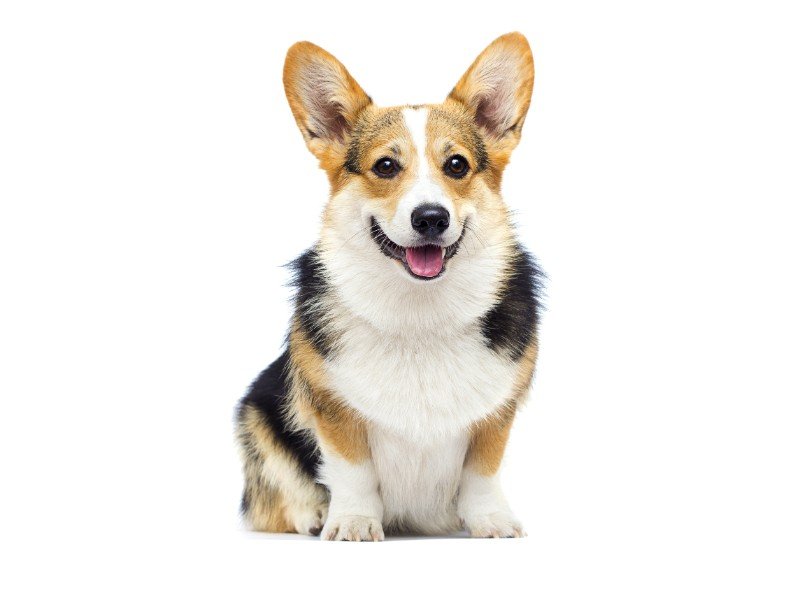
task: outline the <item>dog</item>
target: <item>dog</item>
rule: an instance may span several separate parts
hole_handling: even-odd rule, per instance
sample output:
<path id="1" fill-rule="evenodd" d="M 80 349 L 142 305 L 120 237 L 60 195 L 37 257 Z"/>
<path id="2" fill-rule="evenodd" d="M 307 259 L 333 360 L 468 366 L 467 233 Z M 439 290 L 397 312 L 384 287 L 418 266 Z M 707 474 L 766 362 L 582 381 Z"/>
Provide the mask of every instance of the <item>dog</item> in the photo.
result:
<path id="1" fill-rule="evenodd" d="M 518 240 L 500 192 L 502 174 L 519 140 L 533 91 L 534 67 L 529 43 L 520 32 L 500 36 L 480 54 L 441 104 L 379 108 L 336 58 L 311 42 L 298 42 L 288 50 L 283 75 L 286 97 L 306 144 L 328 176 L 331 190 L 317 243 L 293 262 L 296 297 L 285 352 L 257 378 L 237 408 L 237 437 L 243 461 L 244 489 L 240 511 L 254 530 L 320 535 L 325 540 L 380 541 L 387 534 L 445 535 L 466 531 L 473 537 L 518 537 L 525 534 L 501 490 L 498 471 L 515 414 L 529 391 L 537 356 L 542 272 Z"/>

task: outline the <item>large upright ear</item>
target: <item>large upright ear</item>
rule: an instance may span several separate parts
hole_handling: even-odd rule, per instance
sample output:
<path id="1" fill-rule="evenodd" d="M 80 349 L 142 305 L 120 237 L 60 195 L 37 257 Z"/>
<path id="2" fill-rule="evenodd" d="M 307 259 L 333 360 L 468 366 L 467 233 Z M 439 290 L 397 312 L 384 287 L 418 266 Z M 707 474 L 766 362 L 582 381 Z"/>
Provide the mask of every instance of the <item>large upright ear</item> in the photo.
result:
<path id="1" fill-rule="evenodd" d="M 492 42 L 477 58 L 458 82 L 448 97 L 459 101 L 471 111 L 476 122 L 490 137 L 497 139 L 509 137 L 517 141 L 531 100 L 534 77 L 534 67 L 532 53 L 527 40 L 521 33 L 516 32 L 503 35 Z"/>
<path id="2" fill-rule="evenodd" d="M 369 97 L 339 61 L 325 50 L 309 42 L 298 42 L 288 50 L 284 66 L 283 79 L 286 95 L 295 119 L 310 150 L 321 160 L 330 150 L 344 145 L 359 112 L 372 102 Z"/>

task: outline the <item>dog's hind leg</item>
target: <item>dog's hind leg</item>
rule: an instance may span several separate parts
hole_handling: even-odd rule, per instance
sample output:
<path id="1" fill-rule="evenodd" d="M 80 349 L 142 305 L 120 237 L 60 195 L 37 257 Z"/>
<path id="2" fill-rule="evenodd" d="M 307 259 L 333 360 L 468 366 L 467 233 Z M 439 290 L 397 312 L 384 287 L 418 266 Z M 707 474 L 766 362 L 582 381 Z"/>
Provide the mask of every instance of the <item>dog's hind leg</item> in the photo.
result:
<path id="1" fill-rule="evenodd" d="M 298 461 L 278 444 L 272 431 L 255 408 L 246 406 L 241 409 L 238 434 L 244 465 L 244 489 L 241 507 L 244 519 L 255 530 L 273 532 L 294 532 L 310 535 L 318 535 L 327 515 L 328 496 L 324 487 L 316 483 L 310 475 L 304 472 Z"/>
<path id="2" fill-rule="evenodd" d="M 321 530 L 327 515 L 328 493 L 325 487 L 315 481 L 319 458 L 317 443 L 308 431 L 299 430 L 291 416 L 293 411 L 288 350 L 260 375 L 240 404 L 237 416 L 237 435 L 243 459 L 245 484 L 242 502 L 242 512 L 245 519 L 255 530 L 279 532 L 294 532 L 315 535 Z"/>

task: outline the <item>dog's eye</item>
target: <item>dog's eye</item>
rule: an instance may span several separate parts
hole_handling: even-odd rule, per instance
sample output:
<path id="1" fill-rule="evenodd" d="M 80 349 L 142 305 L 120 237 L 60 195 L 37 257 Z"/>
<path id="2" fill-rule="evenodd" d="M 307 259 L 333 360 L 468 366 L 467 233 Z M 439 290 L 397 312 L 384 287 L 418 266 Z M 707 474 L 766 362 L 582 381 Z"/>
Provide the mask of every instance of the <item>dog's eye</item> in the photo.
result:
<path id="1" fill-rule="evenodd" d="M 371 170 L 379 177 L 384 178 L 393 178 L 400 170 L 400 166 L 394 159 L 387 157 L 382 157 L 376 161 Z"/>
<path id="2" fill-rule="evenodd" d="M 447 175 L 453 178 L 459 179 L 465 176 L 469 170 L 469 164 L 465 157 L 458 155 L 453 155 L 447 159 L 444 165 L 444 170 Z"/>

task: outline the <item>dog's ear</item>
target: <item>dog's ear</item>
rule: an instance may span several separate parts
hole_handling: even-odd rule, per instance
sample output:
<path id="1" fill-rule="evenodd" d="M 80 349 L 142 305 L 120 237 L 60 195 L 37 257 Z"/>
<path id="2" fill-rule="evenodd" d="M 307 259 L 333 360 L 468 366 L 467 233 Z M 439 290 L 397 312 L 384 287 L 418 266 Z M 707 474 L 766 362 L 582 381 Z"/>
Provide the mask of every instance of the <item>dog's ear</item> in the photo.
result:
<path id="1" fill-rule="evenodd" d="M 449 97 L 465 105 L 471 112 L 478 125 L 491 139 L 517 142 L 531 101 L 534 76 L 534 67 L 532 53 L 527 39 L 519 32 L 505 34 L 496 39 L 481 53 L 454 87 Z"/>
<path id="2" fill-rule="evenodd" d="M 332 151 L 341 151 L 345 145 L 358 113 L 372 102 L 369 97 L 339 61 L 325 50 L 309 42 L 298 42 L 288 50 L 284 66 L 283 79 L 286 95 L 297 124 L 311 152 L 322 160 Z"/>

